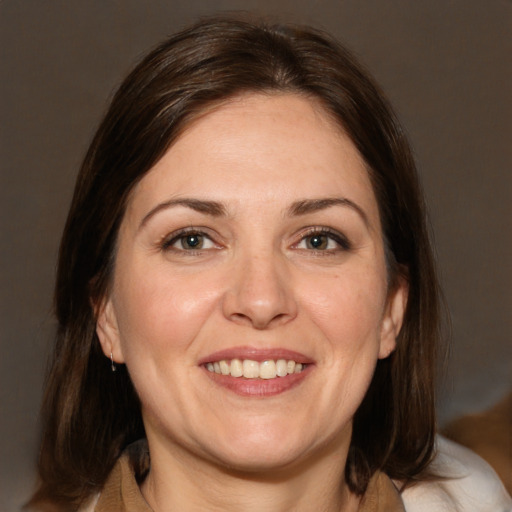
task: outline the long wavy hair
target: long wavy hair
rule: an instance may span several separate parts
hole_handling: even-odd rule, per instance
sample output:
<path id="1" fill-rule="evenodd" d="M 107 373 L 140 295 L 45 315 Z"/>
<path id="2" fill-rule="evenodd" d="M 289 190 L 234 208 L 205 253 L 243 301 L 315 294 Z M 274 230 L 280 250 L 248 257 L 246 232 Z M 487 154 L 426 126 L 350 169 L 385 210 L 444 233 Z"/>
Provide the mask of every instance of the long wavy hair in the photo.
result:
<path id="1" fill-rule="evenodd" d="M 368 392 L 354 418 L 353 433 L 346 470 L 346 480 L 352 492 L 363 494 L 374 471 L 383 470 L 392 478 L 408 482 L 425 478 L 432 455 L 435 431 L 435 374 L 439 337 L 439 293 L 425 216 L 424 203 L 411 151 L 403 131 L 386 99 L 369 75 L 345 48 L 327 35 L 308 27 L 285 26 L 230 18 L 206 19 L 166 40 L 144 58 L 121 84 L 90 146 L 79 173 L 60 248 L 54 303 L 58 326 L 42 407 L 43 432 L 39 461 L 39 485 L 28 505 L 39 510 L 72 511 L 102 487 L 117 458 L 127 445 L 145 436 L 137 394 L 124 366 L 113 375 L 97 340 L 95 305 L 107 295 L 111 281 L 119 228 L 131 190 L 196 117 L 230 97 L 249 92 L 298 94 L 319 101 L 326 112 L 352 140 L 365 161 L 379 207 L 391 284 L 399 274 L 408 281 L 409 293 L 403 326 L 397 340 L 397 350 L 387 359 L 379 361 Z"/>

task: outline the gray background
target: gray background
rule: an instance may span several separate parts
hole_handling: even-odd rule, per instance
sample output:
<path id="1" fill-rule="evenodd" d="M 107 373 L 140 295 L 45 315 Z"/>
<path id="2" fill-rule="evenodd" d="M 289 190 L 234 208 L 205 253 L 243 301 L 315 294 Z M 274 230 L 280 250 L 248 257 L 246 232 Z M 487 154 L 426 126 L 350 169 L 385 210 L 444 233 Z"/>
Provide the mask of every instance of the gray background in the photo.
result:
<path id="1" fill-rule="evenodd" d="M 0 0 L 0 304 L 0 408 L 0 511 L 17 510 L 33 484 L 33 463 L 37 450 L 37 419 L 45 362 L 54 327 L 51 311 L 51 292 L 57 248 L 79 163 L 114 87 L 139 56 L 168 34 L 203 14 L 232 9 L 245 9 L 323 27 L 348 44 L 371 70 L 387 92 L 411 136 L 429 203 L 443 286 L 452 318 L 453 354 L 439 409 L 443 421 L 465 412 L 482 409 L 497 401 L 510 387 L 511 349 L 512 225 L 511 141 L 512 3 L 507 0 L 436 0 L 424 1 L 340 0 L 180 1 L 104 0 L 84 1 Z"/>

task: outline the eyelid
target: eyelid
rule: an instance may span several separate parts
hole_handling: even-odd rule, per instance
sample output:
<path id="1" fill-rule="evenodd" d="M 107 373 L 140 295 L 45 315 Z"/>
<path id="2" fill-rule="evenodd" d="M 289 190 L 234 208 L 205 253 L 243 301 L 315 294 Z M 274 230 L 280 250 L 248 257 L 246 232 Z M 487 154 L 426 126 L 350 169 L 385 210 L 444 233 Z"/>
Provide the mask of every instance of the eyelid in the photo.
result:
<path id="1" fill-rule="evenodd" d="M 209 228 L 193 226 L 189 226 L 174 231 L 162 237 L 157 246 L 163 251 L 174 251 L 177 253 L 185 253 L 189 255 L 197 254 L 221 248 L 222 244 L 217 241 L 216 238 Z M 303 249 L 312 252 L 317 252 L 332 253 L 338 251 L 347 251 L 352 249 L 352 245 L 346 235 L 339 231 L 327 226 L 310 226 L 301 230 L 296 235 L 297 241 L 292 244 L 292 248 L 298 249 L 298 245 L 302 243 L 306 238 L 315 235 L 322 235 L 326 236 L 335 242 L 339 247 L 332 249 L 327 249 L 315 251 L 314 249 Z M 172 247 L 178 240 L 190 234 L 195 234 L 206 238 L 211 241 L 214 247 L 205 249 L 201 248 L 196 250 L 192 249 L 188 250 L 176 248 Z"/>
<path id="2" fill-rule="evenodd" d="M 296 248 L 303 240 L 310 236 L 315 235 L 324 235 L 332 239 L 339 245 L 339 249 L 318 250 L 318 252 L 323 252 L 327 253 L 332 252 L 338 250 L 346 251 L 351 249 L 352 245 L 348 238 L 344 234 L 339 231 L 329 227 L 323 226 L 312 226 L 304 229 L 297 235 L 300 237 L 298 241 L 293 244 L 292 247 Z M 307 249 L 310 251 L 315 251 L 311 249 Z"/>
<path id="3" fill-rule="evenodd" d="M 214 244 L 215 248 L 219 248 L 220 246 L 218 242 L 216 242 L 209 229 L 202 227 L 189 226 L 189 227 L 182 228 L 165 235 L 160 241 L 158 245 L 162 251 L 170 251 L 172 250 L 179 253 L 196 254 L 206 251 L 212 250 L 212 248 L 193 250 L 178 249 L 172 247 L 179 239 L 192 234 L 199 235 L 208 239 Z"/>

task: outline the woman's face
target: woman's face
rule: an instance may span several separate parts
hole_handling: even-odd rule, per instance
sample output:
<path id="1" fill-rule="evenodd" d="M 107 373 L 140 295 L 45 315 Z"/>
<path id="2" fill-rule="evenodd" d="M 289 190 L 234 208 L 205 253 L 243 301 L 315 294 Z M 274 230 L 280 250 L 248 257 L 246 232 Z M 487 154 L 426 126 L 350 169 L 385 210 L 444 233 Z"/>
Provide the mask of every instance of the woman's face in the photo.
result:
<path id="1" fill-rule="evenodd" d="M 382 234 L 377 204 L 363 160 L 348 137 L 339 130 L 316 103 L 296 95 L 252 95 L 239 97 L 200 118 L 189 127 L 133 190 L 120 230 L 112 290 L 101 311 L 97 329 L 105 353 L 126 364 L 141 401 L 143 417 L 151 450 L 175 456 L 191 457 L 241 469 L 265 469 L 293 465 L 323 451 L 345 453 L 349 443 L 353 416 L 369 386 L 377 359 L 387 357 L 394 348 L 403 313 L 406 292 L 403 285 L 389 294 Z"/>

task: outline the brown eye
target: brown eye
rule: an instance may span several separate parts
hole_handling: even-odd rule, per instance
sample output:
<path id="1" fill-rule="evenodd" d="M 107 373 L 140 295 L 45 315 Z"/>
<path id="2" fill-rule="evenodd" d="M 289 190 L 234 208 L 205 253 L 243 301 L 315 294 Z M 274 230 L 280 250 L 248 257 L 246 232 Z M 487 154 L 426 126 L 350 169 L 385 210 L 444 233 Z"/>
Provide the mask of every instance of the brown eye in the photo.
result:
<path id="1" fill-rule="evenodd" d="M 329 237 L 324 234 L 315 234 L 310 236 L 305 239 L 306 245 L 308 249 L 323 250 L 327 249 L 329 245 Z"/>
<path id="2" fill-rule="evenodd" d="M 203 248 L 204 244 L 204 236 L 199 234 L 190 234 L 183 236 L 179 239 L 179 243 L 182 249 L 187 250 L 198 250 Z"/>
<path id="3" fill-rule="evenodd" d="M 166 250 L 190 252 L 212 249 L 216 247 L 215 244 L 209 236 L 203 233 L 194 231 L 182 231 L 170 237 L 170 238 L 162 244 L 162 249 Z"/>
<path id="4" fill-rule="evenodd" d="M 316 228 L 308 233 L 307 232 L 295 247 L 298 249 L 303 249 L 315 251 L 324 251 L 332 253 L 340 251 L 350 250 L 351 245 L 347 238 L 341 233 L 334 231 L 321 228 L 320 229 Z"/>

